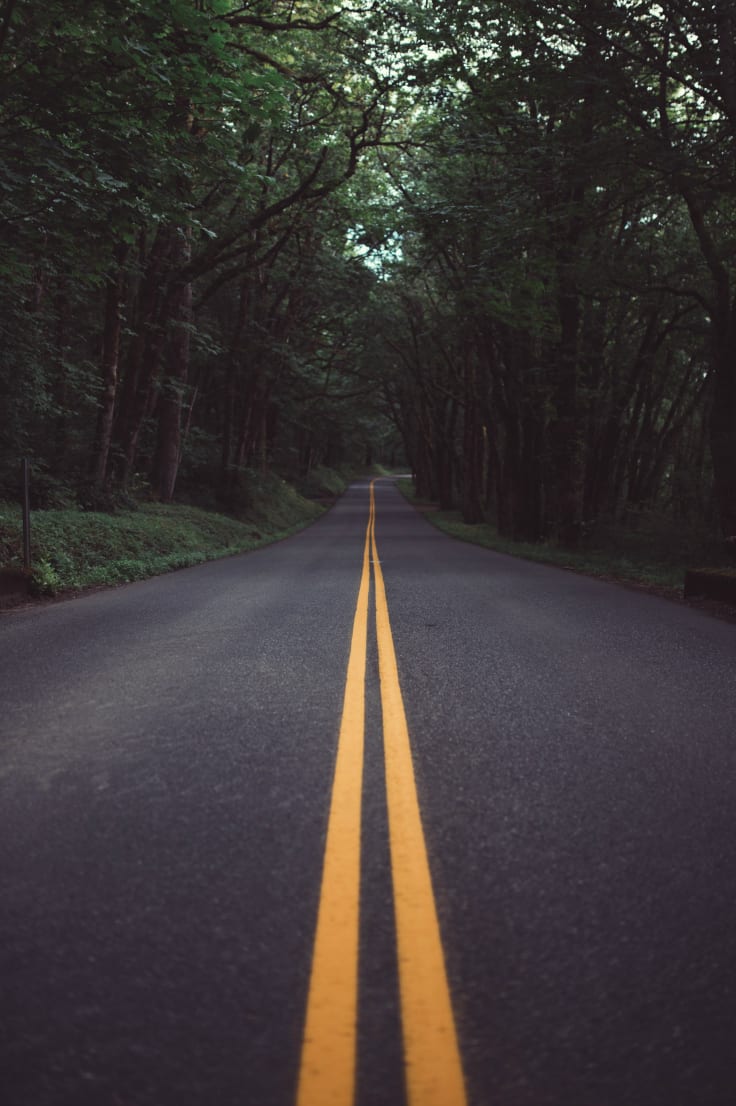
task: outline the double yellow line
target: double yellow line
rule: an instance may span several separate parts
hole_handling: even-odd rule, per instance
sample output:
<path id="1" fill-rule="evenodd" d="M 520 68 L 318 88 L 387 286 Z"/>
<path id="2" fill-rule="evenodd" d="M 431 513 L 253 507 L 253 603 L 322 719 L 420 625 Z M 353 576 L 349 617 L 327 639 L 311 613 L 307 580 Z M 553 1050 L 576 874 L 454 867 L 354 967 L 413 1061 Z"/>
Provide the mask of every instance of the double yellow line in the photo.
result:
<path id="1" fill-rule="evenodd" d="M 363 553 L 363 563 L 353 629 L 330 810 L 296 1106 L 354 1106 L 357 1038 L 360 893 L 361 811 L 365 708 L 365 683 L 371 558 L 374 566 L 376 626 L 381 694 L 390 851 L 397 938 L 401 1014 L 408 1106 L 466 1106 L 467 1100 L 413 768 L 411 749 L 399 679 L 384 583 L 375 536 L 375 492 L 371 482 L 369 515 Z"/>

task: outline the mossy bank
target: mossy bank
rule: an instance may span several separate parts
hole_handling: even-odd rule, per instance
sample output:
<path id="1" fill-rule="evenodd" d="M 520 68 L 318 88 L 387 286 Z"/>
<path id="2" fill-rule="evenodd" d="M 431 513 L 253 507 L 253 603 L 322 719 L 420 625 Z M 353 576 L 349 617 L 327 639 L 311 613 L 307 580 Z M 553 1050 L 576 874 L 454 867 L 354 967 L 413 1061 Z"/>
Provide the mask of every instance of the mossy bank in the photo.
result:
<path id="1" fill-rule="evenodd" d="M 450 536 L 506 554 L 637 587 L 671 599 L 683 599 L 683 586 L 686 570 L 692 566 L 701 566 L 718 575 L 733 572 L 733 556 L 718 539 L 703 533 L 691 532 L 652 512 L 644 512 L 630 520 L 628 526 L 599 526 L 578 551 L 569 551 L 551 542 L 532 543 L 516 541 L 498 534 L 496 527 L 488 523 L 466 524 L 458 510 L 439 510 L 436 504 L 417 500 L 411 480 L 400 480 L 397 485 L 406 498 L 422 511 L 431 523 Z"/>
<path id="2" fill-rule="evenodd" d="M 279 477 L 268 473 L 253 478 L 247 507 L 234 516 L 187 505 L 165 505 L 153 502 L 141 503 L 137 508 L 104 513 L 72 508 L 32 511 L 32 570 L 25 589 L 35 596 L 51 596 L 97 586 L 110 586 L 147 577 L 224 556 L 247 551 L 288 536 L 312 522 L 324 512 L 326 496 L 339 494 L 345 481 L 331 476 L 329 492 L 320 496 L 320 502 L 305 497 Z M 0 505 L 0 569 L 9 581 L 22 579 L 22 523 L 20 507 L 3 501 Z M 8 587 L 0 602 L 10 606 L 18 597 L 18 587 Z"/>

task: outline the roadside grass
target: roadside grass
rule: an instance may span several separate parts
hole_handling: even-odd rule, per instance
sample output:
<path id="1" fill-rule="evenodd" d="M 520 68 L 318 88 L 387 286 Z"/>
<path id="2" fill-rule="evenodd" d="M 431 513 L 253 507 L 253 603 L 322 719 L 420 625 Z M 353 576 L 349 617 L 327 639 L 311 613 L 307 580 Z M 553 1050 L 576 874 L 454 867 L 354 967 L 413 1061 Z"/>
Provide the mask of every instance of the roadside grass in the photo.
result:
<path id="1" fill-rule="evenodd" d="M 632 520 L 629 527 L 601 525 L 583 550 L 572 552 L 550 543 L 531 543 L 515 541 L 499 535 L 495 527 L 489 523 L 465 524 L 459 511 L 439 511 L 434 504 L 417 500 L 411 480 L 401 480 L 396 484 L 407 499 L 422 510 L 426 518 L 439 529 L 455 538 L 499 552 L 601 578 L 636 585 L 673 598 L 682 597 L 684 573 L 687 568 L 707 568 L 732 572 L 733 565 L 717 540 L 678 528 L 670 521 L 656 514 L 643 512 Z"/>
<path id="2" fill-rule="evenodd" d="M 236 518 L 190 506 L 144 503 L 136 510 L 123 510 L 110 514 L 67 509 L 32 511 L 32 540 L 33 562 L 31 589 L 36 595 L 53 595 L 65 591 L 128 582 L 240 552 L 248 551 L 281 539 L 306 526 L 324 512 L 322 506 L 304 498 L 281 479 L 269 474 L 252 483 L 248 514 Z M 20 507 L 4 502 L 0 503 L 0 567 L 17 569 L 22 566 L 22 523 Z"/>

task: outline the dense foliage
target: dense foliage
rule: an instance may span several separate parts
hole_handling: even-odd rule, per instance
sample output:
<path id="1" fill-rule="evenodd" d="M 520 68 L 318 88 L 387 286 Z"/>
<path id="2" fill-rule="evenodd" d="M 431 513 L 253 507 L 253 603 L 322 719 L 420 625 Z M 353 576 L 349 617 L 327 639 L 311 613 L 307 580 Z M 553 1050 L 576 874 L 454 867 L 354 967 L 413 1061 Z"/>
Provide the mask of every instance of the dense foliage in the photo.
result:
<path id="1" fill-rule="evenodd" d="M 4 92 L 1 116 L 3 270 L 1 372 L 5 401 L 0 458 L 6 484 L 21 453 L 35 458 L 37 490 L 75 483 L 87 505 L 104 505 L 111 495 L 146 480 L 163 500 L 172 498 L 179 476 L 228 503 L 238 498 L 244 470 L 270 464 L 302 475 L 315 463 L 362 455 L 388 431 L 358 374 L 354 352 L 361 330 L 360 310 L 373 278 L 348 245 L 356 199 L 349 187 L 363 153 L 379 141 L 392 113 L 382 102 L 391 82 L 377 75 L 363 41 L 368 31 L 319 3 L 238 5 L 225 0 L 74 0 L 40 5 L 20 1 L 6 6 L 0 42 Z"/>
<path id="2" fill-rule="evenodd" d="M 166 502 L 177 492 L 237 508 L 254 468 L 304 480 L 315 465 L 409 457 L 420 492 L 461 508 L 468 523 L 489 516 L 507 535 L 577 544 L 601 521 L 655 505 L 687 525 L 705 523 L 736 534 L 736 295 L 735 290 L 736 14 L 728 0 L 611 0 L 378 1 L 353 8 L 321 0 L 87 0 L 6 0 L 0 16 L 0 232 L 2 236 L 0 484 L 10 494 L 19 456 L 33 457 L 37 495 L 47 505 L 73 488 L 83 505 L 105 507 L 145 485 Z"/>
<path id="3" fill-rule="evenodd" d="M 534 541 L 549 534 L 573 546 L 604 517 L 658 505 L 686 523 L 719 517 L 723 532 L 736 533 L 736 316 L 734 252 L 734 155 L 736 151 L 736 14 L 731 4 L 676 0 L 656 5 L 628 0 L 607 4 L 576 1 L 438 4 L 425 32 L 436 72 L 434 109 L 423 114 L 420 142 L 411 159 L 387 164 L 406 211 L 403 256 L 384 304 L 386 340 L 395 353 L 389 386 L 422 491 L 449 506 L 458 496 L 467 522 L 491 511 L 503 532 Z"/>

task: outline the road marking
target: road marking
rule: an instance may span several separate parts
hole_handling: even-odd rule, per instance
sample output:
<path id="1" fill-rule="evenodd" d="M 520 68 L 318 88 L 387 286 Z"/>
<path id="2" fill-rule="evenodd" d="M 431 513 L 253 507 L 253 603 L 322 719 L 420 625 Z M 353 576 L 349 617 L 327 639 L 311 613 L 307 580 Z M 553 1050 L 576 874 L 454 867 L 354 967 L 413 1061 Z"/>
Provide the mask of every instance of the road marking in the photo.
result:
<path id="1" fill-rule="evenodd" d="M 363 564 L 352 634 L 330 810 L 298 1086 L 297 1106 L 352 1106 L 355 1086 L 359 933 L 361 815 L 368 607 L 370 578 L 369 551 L 374 509 L 371 505 L 363 555 Z"/>
<path id="2" fill-rule="evenodd" d="M 376 621 L 380 675 L 390 846 L 398 951 L 400 994 L 408 1106 L 466 1106 L 466 1093 L 426 847 L 416 787 L 410 742 L 399 679 L 383 575 L 376 544 L 374 490 L 371 484 L 371 516 L 374 521 L 371 533 L 375 583 Z"/>
<path id="3" fill-rule="evenodd" d="M 467 1099 L 419 804 L 383 577 L 375 534 L 375 491 L 371 481 L 369 513 L 353 628 L 331 801 L 298 1086 L 297 1106 L 353 1106 L 355 1094 L 358 988 L 362 777 L 364 746 L 365 686 L 370 568 L 373 564 L 391 862 L 397 937 L 401 1013 L 408 1106 L 466 1106 Z"/>

